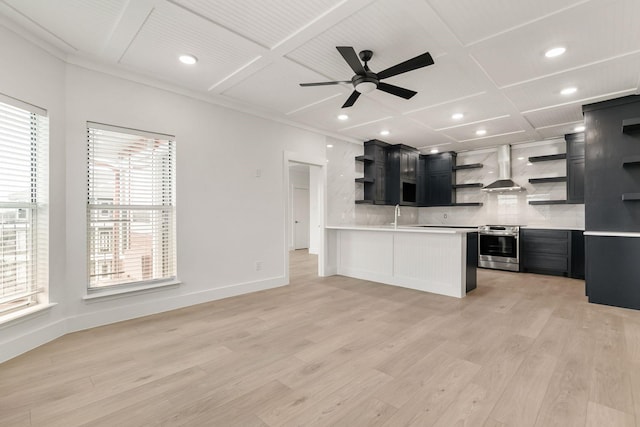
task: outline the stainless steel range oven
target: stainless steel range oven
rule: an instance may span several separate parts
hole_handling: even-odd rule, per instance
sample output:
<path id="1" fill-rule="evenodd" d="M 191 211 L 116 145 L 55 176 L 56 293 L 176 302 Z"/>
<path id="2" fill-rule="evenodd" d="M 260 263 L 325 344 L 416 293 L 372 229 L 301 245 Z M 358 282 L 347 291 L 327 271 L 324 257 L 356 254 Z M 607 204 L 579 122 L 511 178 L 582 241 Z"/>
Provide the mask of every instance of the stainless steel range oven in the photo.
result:
<path id="1" fill-rule="evenodd" d="M 479 267 L 512 271 L 519 271 L 519 226 L 506 226 L 488 225 L 486 226 L 480 226 L 478 230 L 479 238 L 479 259 L 478 263 Z"/>

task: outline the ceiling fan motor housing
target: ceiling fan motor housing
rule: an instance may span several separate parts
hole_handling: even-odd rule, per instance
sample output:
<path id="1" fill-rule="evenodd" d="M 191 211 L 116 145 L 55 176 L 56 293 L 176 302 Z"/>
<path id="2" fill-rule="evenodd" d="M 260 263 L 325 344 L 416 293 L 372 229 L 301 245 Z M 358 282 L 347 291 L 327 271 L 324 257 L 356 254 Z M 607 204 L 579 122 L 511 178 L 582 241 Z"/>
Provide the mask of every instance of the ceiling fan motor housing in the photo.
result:
<path id="1" fill-rule="evenodd" d="M 376 74 L 372 72 L 368 71 L 363 75 L 354 75 L 352 78 L 352 83 L 354 87 L 358 92 L 363 93 L 368 93 L 376 89 L 378 85 L 379 80 Z"/>

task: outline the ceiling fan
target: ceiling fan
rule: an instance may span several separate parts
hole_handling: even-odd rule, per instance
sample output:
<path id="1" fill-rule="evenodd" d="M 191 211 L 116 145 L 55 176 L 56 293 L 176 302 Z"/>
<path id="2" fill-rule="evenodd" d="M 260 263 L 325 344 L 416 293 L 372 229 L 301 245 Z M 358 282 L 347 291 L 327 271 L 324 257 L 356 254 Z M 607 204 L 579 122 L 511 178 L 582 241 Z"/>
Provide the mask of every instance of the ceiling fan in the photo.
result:
<path id="1" fill-rule="evenodd" d="M 434 64 L 432 57 L 428 52 L 415 57 L 395 65 L 377 73 L 372 72 L 367 65 L 368 61 L 372 59 L 373 53 L 371 50 L 364 50 L 359 53 L 359 59 L 353 47 L 347 46 L 338 46 L 336 48 L 348 64 L 356 74 L 352 77 L 350 81 L 335 81 L 311 83 L 300 83 L 301 87 L 313 86 L 334 85 L 346 83 L 352 83 L 355 89 L 341 108 L 351 107 L 356 101 L 361 93 L 369 93 L 376 89 L 407 99 L 413 97 L 418 92 L 382 82 L 380 80 Z M 360 60 L 360 59 L 364 62 L 364 67 Z"/>

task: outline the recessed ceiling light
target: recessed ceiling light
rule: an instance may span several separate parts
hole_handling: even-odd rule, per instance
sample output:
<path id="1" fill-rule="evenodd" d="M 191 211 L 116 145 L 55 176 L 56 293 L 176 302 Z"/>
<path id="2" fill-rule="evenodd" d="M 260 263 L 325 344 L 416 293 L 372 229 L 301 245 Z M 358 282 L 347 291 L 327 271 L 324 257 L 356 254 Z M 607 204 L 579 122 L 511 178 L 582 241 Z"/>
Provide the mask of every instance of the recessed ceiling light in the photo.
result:
<path id="1" fill-rule="evenodd" d="M 587 128 L 583 125 L 578 125 L 580 126 L 576 126 L 574 129 L 575 132 L 581 132 L 585 130 Z"/>
<path id="2" fill-rule="evenodd" d="M 562 89 L 560 93 L 563 95 L 569 95 L 574 93 L 578 90 L 577 89 L 576 87 L 568 87 L 563 89 Z"/>
<path id="3" fill-rule="evenodd" d="M 389 135 L 390 133 L 390 131 L 388 130 L 382 130 L 381 132 L 380 130 L 380 135 L 385 136 Z"/>
<path id="4" fill-rule="evenodd" d="M 546 58 L 551 58 L 559 56 L 565 53 L 566 49 L 567 48 L 561 47 L 557 47 L 549 49 L 545 53 Z"/>
<path id="5" fill-rule="evenodd" d="M 186 54 L 184 55 L 179 56 L 180 63 L 181 62 L 187 65 L 192 65 L 196 64 L 198 60 L 197 59 L 195 56 Z"/>
<path id="6" fill-rule="evenodd" d="M 532 163 L 528 162 L 530 163 L 527 163 L 527 166 L 532 166 Z"/>
<path id="7" fill-rule="evenodd" d="M 524 160 L 524 157 L 519 157 L 516 159 L 520 160 Z"/>
<path id="8" fill-rule="evenodd" d="M 459 120 L 463 118 L 464 116 L 464 114 L 462 113 L 455 113 L 450 117 L 454 120 Z"/>
<path id="9" fill-rule="evenodd" d="M 480 129 L 476 131 L 476 135 L 481 136 L 485 135 L 488 132 L 484 129 Z"/>
<path id="10" fill-rule="evenodd" d="M 440 151 L 436 148 L 433 149 L 432 150 L 431 148 L 430 153 L 435 154 L 439 152 Z"/>
<path id="11" fill-rule="evenodd" d="M 341 114 L 337 116 L 338 120 L 344 121 L 348 119 L 350 117 L 346 114 Z"/>
<path id="12" fill-rule="evenodd" d="M 326 147 L 329 148 L 333 148 L 333 145 L 331 144 L 327 144 Z"/>

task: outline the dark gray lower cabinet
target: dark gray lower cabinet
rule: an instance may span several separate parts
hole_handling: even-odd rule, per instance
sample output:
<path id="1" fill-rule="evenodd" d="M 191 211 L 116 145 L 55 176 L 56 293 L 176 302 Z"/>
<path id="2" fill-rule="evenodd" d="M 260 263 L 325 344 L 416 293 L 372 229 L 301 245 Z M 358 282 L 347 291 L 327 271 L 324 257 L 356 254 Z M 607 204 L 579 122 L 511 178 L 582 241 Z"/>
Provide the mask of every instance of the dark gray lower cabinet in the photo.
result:
<path id="1" fill-rule="evenodd" d="M 585 280 L 585 239 L 583 231 L 576 230 L 572 230 L 571 233 L 570 260 L 570 277 Z"/>
<path id="2" fill-rule="evenodd" d="M 556 230 L 522 229 L 521 234 L 521 271 L 526 272 L 548 274 L 553 275 L 568 276 L 569 268 L 569 232 L 565 230 Z"/>
<path id="3" fill-rule="evenodd" d="M 640 238 L 604 236 L 586 236 L 586 254 L 589 261 L 586 268 L 586 291 L 589 302 L 635 309 L 640 309 L 640 262 L 638 262 L 638 254 L 640 254 Z"/>
<path id="4" fill-rule="evenodd" d="M 521 256 L 520 265 L 523 272 L 563 276 L 584 279 L 584 246 L 582 238 L 582 231 L 570 230 L 526 229 L 522 229 L 520 234 Z"/>

